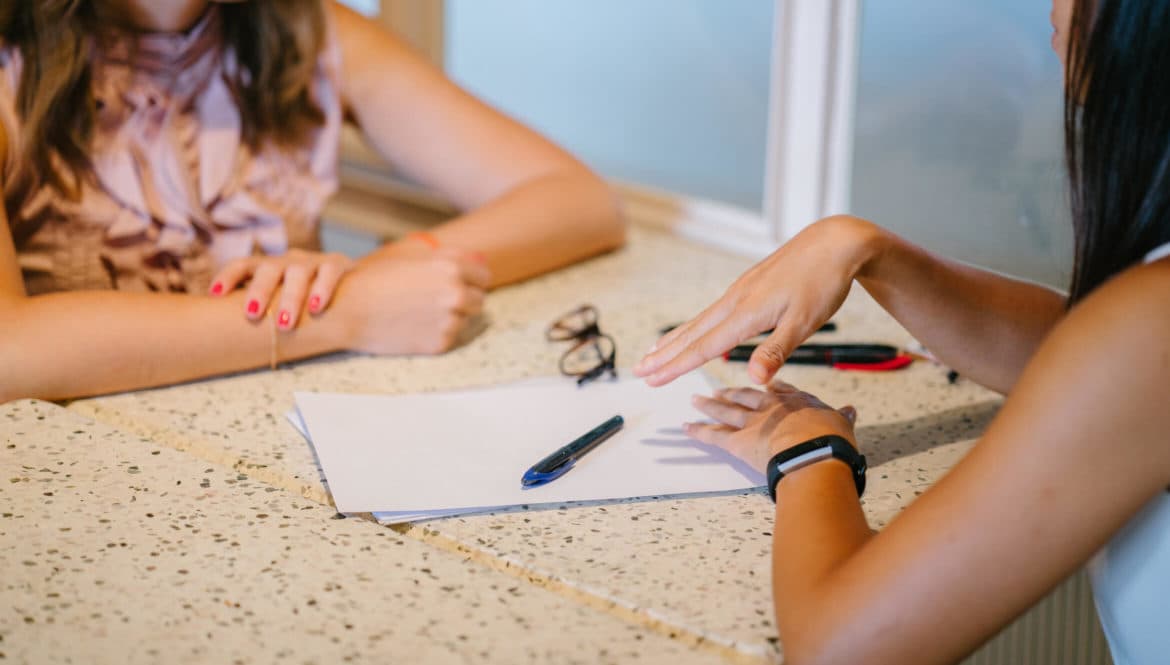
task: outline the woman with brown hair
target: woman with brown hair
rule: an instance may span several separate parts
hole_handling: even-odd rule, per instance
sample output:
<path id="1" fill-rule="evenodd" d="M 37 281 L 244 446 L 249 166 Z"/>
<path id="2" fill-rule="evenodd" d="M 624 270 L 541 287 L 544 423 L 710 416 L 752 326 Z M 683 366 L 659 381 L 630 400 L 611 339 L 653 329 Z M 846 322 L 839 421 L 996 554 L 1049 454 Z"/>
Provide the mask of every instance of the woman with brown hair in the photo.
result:
<path id="1" fill-rule="evenodd" d="M 625 230 L 605 182 L 561 150 L 463 92 L 377 24 L 338 4 L 319 0 L 212 2 L 208 0 L 37 0 L 0 5 L 0 311 L 0 402 L 19 397 L 62 398 L 176 382 L 344 349 L 383 353 L 437 353 L 450 348 L 468 318 L 481 311 L 485 289 L 553 269 L 620 245 Z M 370 143 L 406 176 L 438 192 L 465 212 L 432 232 L 393 243 L 358 261 L 319 252 L 318 223 L 324 202 L 336 189 L 340 125 L 354 120 Z"/>

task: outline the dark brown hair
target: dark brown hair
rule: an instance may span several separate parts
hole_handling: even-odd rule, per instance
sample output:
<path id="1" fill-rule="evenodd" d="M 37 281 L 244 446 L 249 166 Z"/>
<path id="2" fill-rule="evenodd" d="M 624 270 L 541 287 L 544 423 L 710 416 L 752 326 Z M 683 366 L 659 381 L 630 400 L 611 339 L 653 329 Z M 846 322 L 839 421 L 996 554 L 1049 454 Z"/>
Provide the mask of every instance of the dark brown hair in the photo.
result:
<path id="1" fill-rule="evenodd" d="M 6 0 L 0 3 L 0 37 L 5 45 L 19 49 L 24 65 L 15 103 L 23 130 L 10 144 L 18 149 L 14 191 L 7 192 L 11 213 L 12 196 L 28 195 L 42 186 L 50 186 L 67 196 L 76 196 L 79 182 L 92 174 L 89 153 L 96 106 L 90 89 L 92 50 L 100 47 L 101 26 L 109 24 L 103 15 L 102 0 Z M 323 114 L 312 98 L 311 84 L 325 37 L 324 9 L 321 0 L 251 0 L 218 6 L 226 48 L 233 50 L 240 65 L 229 82 L 239 105 L 244 143 L 254 148 L 267 141 L 287 146 L 303 140 L 305 131 L 323 122 Z"/>
<path id="2" fill-rule="evenodd" d="M 1142 260 L 1146 253 L 1170 241 L 1170 66 L 1170 4 L 1164 0 L 1077 0 L 1074 8 L 1066 66 L 1065 103 L 1065 128 L 1076 258 L 1068 303 L 1075 304 L 1111 277 Z"/>

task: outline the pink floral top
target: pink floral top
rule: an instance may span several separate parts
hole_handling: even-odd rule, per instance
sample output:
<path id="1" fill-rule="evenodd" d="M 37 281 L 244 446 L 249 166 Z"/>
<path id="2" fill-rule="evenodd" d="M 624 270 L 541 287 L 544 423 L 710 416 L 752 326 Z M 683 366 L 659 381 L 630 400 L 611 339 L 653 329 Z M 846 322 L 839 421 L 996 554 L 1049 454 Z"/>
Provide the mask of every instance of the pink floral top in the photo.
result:
<path id="1" fill-rule="evenodd" d="M 342 112 L 338 83 L 340 56 L 333 38 L 321 54 L 313 92 L 327 120 L 296 150 L 267 147 L 254 152 L 241 142 L 241 116 L 224 77 L 236 64 L 232 53 L 223 46 L 220 14 L 213 6 L 194 28 L 180 34 L 125 35 L 94 57 L 92 85 L 97 111 L 91 154 L 96 180 L 84 186 L 80 200 L 68 200 L 47 187 L 28 197 L 18 210 L 9 210 L 10 225 L 32 229 L 31 235 L 19 242 L 16 253 L 29 294 L 66 290 L 111 289 L 135 291 L 204 292 L 217 269 L 231 259 L 256 253 L 281 254 L 291 247 L 318 247 L 318 222 L 324 203 L 337 189 L 337 160 Z M 22 68 L 21 54 L 13 47 L 0 47 L 0 120 L 9 139 L 8 161 L 0 166 L 0 187 L 13 179 L 21 125 L 14 105 Z"/>

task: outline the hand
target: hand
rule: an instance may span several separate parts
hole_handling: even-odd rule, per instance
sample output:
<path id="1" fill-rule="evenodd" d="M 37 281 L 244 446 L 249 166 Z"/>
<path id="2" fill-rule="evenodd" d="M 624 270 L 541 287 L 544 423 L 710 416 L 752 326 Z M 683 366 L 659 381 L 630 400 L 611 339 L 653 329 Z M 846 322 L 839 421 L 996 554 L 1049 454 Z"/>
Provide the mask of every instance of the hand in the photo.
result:
<path id="1" fill-rule="evenodd" d="M 469 320 L 481 313 L 491 275 L 486 265 L 468 253 L 448 248 L 432 251 L 426 258 L 400 259 L 374 255 L 362 260 L 348 275 L 338 291 L 334 313 L 342 313 L 350 322 L 348 348 L 362 352 L 384 354 L 435 354 L 445 352 L 454 346 Z"/>
<path id="2" fill-rule="evenodd" d="M 700 441 L 723 448 L 762 473 L 766 473 L 766 464 L 776 454 L 791 447 L 821 436 L 839 435 L 856 445 L 853 429 L 857 414 L 852 405 L 835 410 L 814 396 L 786 383 L 776 381 L 765 391 L 749 388 L 726 389 L 717 391 L 714 398 L 695 396 L 693 405 L 718 423 L 688 423 L 685 428 L 688 435 Z"/>
<path id="3" fill-rule="evenodd" d="M 231 261 L 213 278 L 210 293 L 214 296 L 225 295 L 250 279 L 245 298 L 245 316 L 252 321 L 263 319 L 276 292 L 280 290 L 280 301 L 277 307 L 277 326 L 284 330 L 293 330 L 305 309 L 311 314 L 320 314 L 327 308 L 342 277 L 353 265 L 353 261 L 344 255 L 292 249 L 280 256 L 254 256 Z"/>
<path id="4" fill-rule="evenodd" d="M 776 329 L 754 352 L 749 363 L 749 374 L 758 384 L 766 384 L 777 372 L 789 353 L 813 333 L 836 312 L 847 295 L 853 280 L 874 252 L 872 240 L 883 234 L 874 224 L 855 218 L 842 216 L 829 218 L 813 224 L 743 275 L 714 303 L 696 317 L 666 334 L 634 368 L 635 375 L 642 377 L 652 386 L 660 386 L 724 353 L 740 343 L 769 329 Z"/>

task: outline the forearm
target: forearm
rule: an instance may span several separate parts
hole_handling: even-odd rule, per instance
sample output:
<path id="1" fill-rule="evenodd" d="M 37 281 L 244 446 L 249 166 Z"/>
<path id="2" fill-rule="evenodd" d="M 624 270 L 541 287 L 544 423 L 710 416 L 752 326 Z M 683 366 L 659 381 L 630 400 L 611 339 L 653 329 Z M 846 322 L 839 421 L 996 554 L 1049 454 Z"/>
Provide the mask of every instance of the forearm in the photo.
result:
<path id="1" fill-rule="evenodd" d="M 614 194 L 604 182 L 585 169 L 569 169 L 532 179 L 486 204 L 435 229 L 433 233 L 441 244 L 479 252 L 485 256 L 492 271 L 492 287 L 526 279 L 618 247 L 625 241 L 625 227 Z"/>
<path id="2" fill-rule="evenodd" d="M 945 364 L 980 384 L 1002 393 L 1008 392 L 1043 339 L 1065 312 L 1065 297 L 1049 288 L 999 275 L 938 257 L 887 232 L 881 231 L 873 235 L 868 259 L 856 278 L 876 301 Z"/>
<path id="3" fill-rule="evenodd" d="M 492 286 L 518 281 L 619 246 L 624 241 L 624 226 L 614 195 L 603 181 L 572 156 L 538 134 L 466 93 L 383 27 L 338 4 L 330 3 L 342 47 L 342 93 L 346 104 L 371 145 L 404 176 L 444 198 L 464 214 L 433 232 L 443 244 L 485 255 L 493 274 Z M 388 248 L 390 254 L 404 248 Z"/>
<path id="4" fill-rule="evenodd" d="M 211 298 L 163 294 L 133 294 L 113 292 L 72 292 L 25 298 L 14 298 L 5 304 L 5 322 L 0 334 L 0 402 L 25 397 L 60 399 L 161 385 L 269 365 L 272 356 L 274 330 L 270 317 L 254 324 L 243 317 L 242 293 L 222 298 Z M 340 320 L 326 313 L 318 319 L 306 318 L 296 330 L 276 334 L 279 360 L 291 360 L 340 349 L 344 335 Z"/>
<path id="5" fill-rule="evenodd" d="M 784 478 L 778 483 L 773 542 L 773 585 L 777 626 L 787 659 L 794 663 L 810 662 L 805 647 L 818 648 L 828 642 L 819 632 L 826 623 L 822 620 L 826 613 L 818 610 L 826 600 L 823 590 L 843 562 L 858 551 L 872 535 L 863 515 L 849 467 L 839 462 L 823 462 L 802 469 Z"/>

